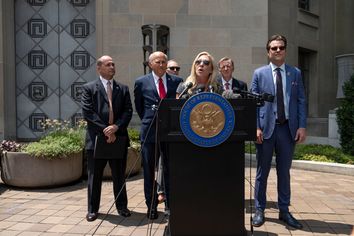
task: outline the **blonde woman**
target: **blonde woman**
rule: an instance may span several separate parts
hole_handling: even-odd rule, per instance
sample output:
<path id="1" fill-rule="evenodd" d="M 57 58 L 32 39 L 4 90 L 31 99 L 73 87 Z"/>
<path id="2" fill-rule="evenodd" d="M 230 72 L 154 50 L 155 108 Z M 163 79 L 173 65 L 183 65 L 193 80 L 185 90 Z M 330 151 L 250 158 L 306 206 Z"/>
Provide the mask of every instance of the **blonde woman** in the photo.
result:
<path id="1" fill-rule="evenodd" d="M 200 52 L 196 57 L 193 62 L 190 75 L 187 78 L 185 82 L 180 84 L 176 92 L 176 98 L 179 98 L 182 93 L 182 98 L 188 98 L 193 95 L 200 92 L 210 92 L 221 93 L 222 89 L 218 83 L 216 78 L 217 74 L 217 68 L 215 64 L 215 61 L 212 55 L 207 52 Z"/>

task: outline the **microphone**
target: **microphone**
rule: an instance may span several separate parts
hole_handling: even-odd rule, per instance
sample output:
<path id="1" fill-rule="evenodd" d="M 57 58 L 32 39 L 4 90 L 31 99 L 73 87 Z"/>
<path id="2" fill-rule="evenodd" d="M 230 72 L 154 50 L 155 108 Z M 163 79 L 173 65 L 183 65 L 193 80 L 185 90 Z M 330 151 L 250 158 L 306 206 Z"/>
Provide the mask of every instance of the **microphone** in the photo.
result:
<path id="1" fill-rule="evenodd" d="M 187 82 L 189 83 L 185 84 L 185 88 L 184 89 L 178 97 L 179 100 L 182 96 L 186 95 L 185 94 L 188 90 L 189 89 L 192 87 L 193 83 L 191 82 Z"/>
<path id="2" fill-rule="evenodd" d="M 211 85 L 208 86 L 209 92 L 214 93 L 214 87 Z"/>
<path id="3" fill-rule="evenodd" d="M 270 102 L 273 102 L 274 100 L 274 95 L 266 93 L 261 94 L 250 92 L 245 90 L 241 90 L 241 89 L 235 87 L 234 89 L 233 87 L 233 92 L 240 94 L 246 95 L 248 97 L 253 98 L 259 100 Z"/>
<path id="4" fill-rule="evenodd" d="M 269 102 L 273 102 L 274 100 L 274 95 L 266 93 L 262 94 L 263 101 L 264 100 Z"/>
<path id="5" fill-rule="evenodd" d="M 236 94 L 231 90 L 225 90 L 224 92 L 223 90 L 222 97 L 224 97 L 226 99 L 234 99 L 239 98 L 242 96 L 238 94 Z"/>
<path id="6" fill-rule="evenodd" d="M 203 84 L 198 84 L 200 85 L 197 85 L 195 94 L 196 93 L 197 94 L 203 92 L 205 89 L 205 85 Z"/>

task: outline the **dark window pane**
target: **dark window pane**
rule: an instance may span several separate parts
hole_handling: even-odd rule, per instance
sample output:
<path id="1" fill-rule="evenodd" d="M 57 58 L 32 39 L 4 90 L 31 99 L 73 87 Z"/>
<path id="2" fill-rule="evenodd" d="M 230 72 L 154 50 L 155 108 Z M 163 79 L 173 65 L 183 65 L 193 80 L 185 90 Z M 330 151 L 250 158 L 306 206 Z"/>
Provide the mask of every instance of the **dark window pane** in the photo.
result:
<path id="1" fill-rule="evenodd" d="M 309 4 L 310 6 L 310 0 L 299 0 L 298 3 L 298 7 L 304 10 L 305 10 L 309 11 L 310 9 Z"/>

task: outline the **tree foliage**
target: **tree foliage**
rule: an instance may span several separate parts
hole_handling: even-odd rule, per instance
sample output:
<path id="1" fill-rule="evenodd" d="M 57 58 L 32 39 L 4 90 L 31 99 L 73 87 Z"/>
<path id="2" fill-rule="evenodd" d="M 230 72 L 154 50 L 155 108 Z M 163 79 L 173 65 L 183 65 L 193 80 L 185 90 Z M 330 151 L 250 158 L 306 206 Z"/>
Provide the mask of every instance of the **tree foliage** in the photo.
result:
<path id="1" fill-rule="evenodd" d="M 354 73 L 349 80 L 345 82 L 343 86 L 343 90 L 345 98 L 340 101 L 340 105 L 336 113 L 337 117 L 337 121 L 339 129 L 340 139 L 340 144 L 344 152 L 351 155 L 354 155 Z"/>

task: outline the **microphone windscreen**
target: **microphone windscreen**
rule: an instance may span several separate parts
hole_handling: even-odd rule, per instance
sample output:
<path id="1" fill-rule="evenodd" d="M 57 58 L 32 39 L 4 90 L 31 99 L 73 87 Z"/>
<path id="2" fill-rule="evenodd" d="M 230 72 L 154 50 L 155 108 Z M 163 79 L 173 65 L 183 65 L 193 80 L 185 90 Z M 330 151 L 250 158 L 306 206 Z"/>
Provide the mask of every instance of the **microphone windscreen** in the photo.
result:
<path id="1" fill-rule="evenodd" d="M 223 90 L 222 97 L 224 97 L 226 99 L 233 99 L 234 97 L 233 98 L 234 94 L 233 91 L 229 90 L 225 90 L 224 92 Z"/>
<path id="2" fill-rule="evenodd" d="M 226 90 L 222 93 L 222 97 L 224 97 L 226 99 L 235 99 L 243 97 L 239 94 L 235 94 L 232 90 Z"/>
<path id="3" fill-rule="evenodd" d="M 234 94 L 235 93 L 241 94 L 242 92 L 242 90 L 236 87 L 234 87 L 233 90 Z"/>
<path id="4" fill-rule="evenodd" d="M 208 86 L 209 92 L 213 92 L 212 93 L 214 92 L 214 87 L 211 85 Z"/>
<path id="5" fill-rule="evenodd" d="M 204 84 L 200 84 L 198 85 L 197 85 L 196 89 L 196 93 L 199 93 L 204 91 L 205 89 L 205 85 Z"/>
<path id="6" fill-rule="evenodd" d="M 192 82 L 188 82 L 185 86 L 187 87 L 185 88 L 189 88 L 188 89 L 192 87 L 193 83 Z"/>

